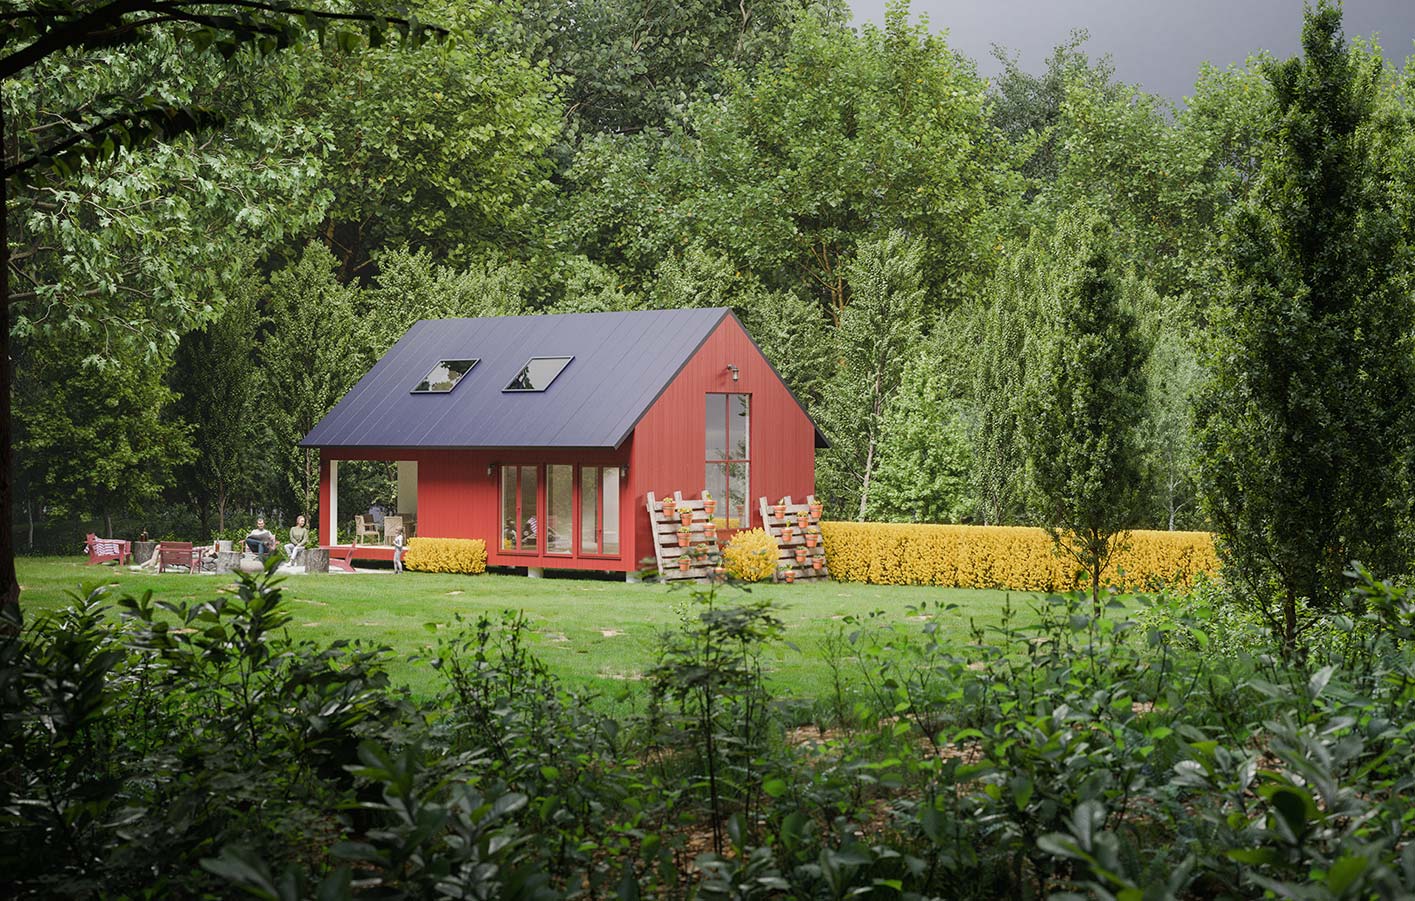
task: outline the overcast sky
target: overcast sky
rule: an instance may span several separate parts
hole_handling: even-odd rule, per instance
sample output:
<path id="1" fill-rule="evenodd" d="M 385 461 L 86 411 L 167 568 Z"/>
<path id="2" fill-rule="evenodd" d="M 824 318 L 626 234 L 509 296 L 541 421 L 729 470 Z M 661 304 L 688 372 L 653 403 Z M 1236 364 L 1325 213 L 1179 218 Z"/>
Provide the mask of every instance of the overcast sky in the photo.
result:
<path id="1" fill-rule="evenodd" d="M 1073 29 L 1084 28 L 1091 34 L 1085 49 L 1093 56 L 1111 54 L 1119 80 L 1140 84 L 1147 90 L 1179 101 L 1191 92 L 1201 62 L 1208 61 L 1221 66 L 1243 61 L 1251 52 L 1262 48 L 1282 57 L 1294 55 L 1299 47 L 1303 0 L 912 0 L 913 14 L 926 14 L 934 31 L 947 30 L 951 46 L 976 60 L 983 75 L 992 76 L 999 68 L 989 53 L 992 44 L 1000 44 L 1019 54 L 1024 70 L 1039 71 L 1053 47 L 1064 40 Z M 1386 57 L 1399 64 L 1415 51 L 1415 0 L 1345 0 L 1345 24 L 1347 36 L 1377 34 Z M 885 0 L 849 0 L 857 21 L 882 22 Z"/>

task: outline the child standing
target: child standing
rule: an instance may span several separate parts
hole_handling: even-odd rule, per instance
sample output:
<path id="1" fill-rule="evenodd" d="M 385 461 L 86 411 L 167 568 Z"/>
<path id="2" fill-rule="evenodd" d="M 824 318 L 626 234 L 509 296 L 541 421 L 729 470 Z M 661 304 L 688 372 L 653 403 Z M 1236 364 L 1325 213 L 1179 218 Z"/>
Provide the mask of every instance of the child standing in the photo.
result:
<path id="1" fill-rule="evenodd" d="M 395 573 L 399 573 L 403 572 L 403 568 L 402 559 L 404 551 L 405 539 L 403 530 L 399 529 L 394 536 L 393 543 L 394 548 L 393 567 Z"/>

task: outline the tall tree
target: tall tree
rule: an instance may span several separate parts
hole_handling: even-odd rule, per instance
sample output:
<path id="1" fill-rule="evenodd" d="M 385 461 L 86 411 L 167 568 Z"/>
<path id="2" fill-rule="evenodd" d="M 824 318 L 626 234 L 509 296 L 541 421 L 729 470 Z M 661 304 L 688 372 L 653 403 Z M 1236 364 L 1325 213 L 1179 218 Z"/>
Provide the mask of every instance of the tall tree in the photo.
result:
<path id="1" fill-rule="evenodd" d="M 220 317 L 183 337 L 176 352 L 170 380 L 177 397 L 171 412 L 193 428 L 193 459 L 176 473 L 186 495 L 194 501 L 203 533 L 209 534 L 209 515 L 215 511 L 218 530 L 225 530 L 228 507 L 248 478 L 247 474 L 261 467 L 263 455 L 257 452 L 260 420 L 266 402 L 277 406 L 281 399 L 264 394 L 255 357 L 259 319 L 252 293 L 231 302 Z"/>
<path id="2" fill-rule="evenodd" d="M 975 360 L 973 386 L 974 431 L 973 478 L 982 522 L 998 526 L 1015 520 L 1025 507 L 1025 452 L 1021 436 L 1021 424 L 1028 416 L 1026 394 L 1051 322 L 1045 310 L 1049 297 L 1047 243 L 1037 231 L 1026 244 L 1001 261 L 987 286 L 977 328 L 980 337 L 971 357 Z"/>
<path id="3" fill-rule="evenodd" d="M 885 411 L 900 385 L 905 366 L 921 337 L 921 314 L 926 298 L 922 274 L 923 250 L 921 243 L 896 230 L 861 245 L 857 255 L 843 266 L 854 299 L 843 315 L 835 336 L 836 370 L 826 388 L 820 419 L 833 444 L 821 461 L 825 496 L 836 511 L 863 520 L 869 508 L 871 484 L 879 461 L 879 450 Z"/>
<path id="4" fill-rule="evenodd" d="M 1134 526 L 1142 480 L 1138 429 L 1143 415 L 1145 350 L 1131 305 L 1139 283 L 1125 283 L 1108 222 L 1092 213 L 1069 212 L 1061 219 L 1051 253 L 1057 271 L 1052 279 L 1053 315 L 1030 398 L 1030 414 L 1022 423 L 1037 512 L 1059 549 L 1074 559 L 1088 575 L 1094 611 L 1099 616 L 1101 578 L 1125 531 Z"/>
<path id="5" fill-rule="evenodd" d="M 267 409 L 280 464 L 285 473 L 292 508 L 317 523 L 319 452 L 297 445 L 367 369 L 369 338 L 356 316 L 356 291 L 340 283 L 336 276 L 338 261 L 320 244 L 310 244 L 296 264 L 272 274 L 265 305 L 270 327 L 260 355 L 267 395 L 273 400 Z"/>
<path id="6" fill-rule="evenodd" d="M 155 39 L 169 40 L 182 56 L 218 53 L 228 60 L 246 49 L 260 56 L 288 47 L 317 31 L 322 41 L 329 26 L 333 26 L 332 44 L 351 49 L 361 45 L 357 30 L 367 29 L 368 43 L 381 43 L 391 29 L 401 34 L 403 43 L 416 47 L 428 36 L 446 34 L 442 28 L 426 28 L 404 17 L 294 7 L 241 0 L 58 0 L 48 3 L 8 7 L 0 12 L 0 93 L 8 99 L 8 86 L 40 75 L 44 67 L 95 47 L 137 47 Z M 216 126 L 219 118 L 198 108 L 163 98 L 159 92 L 141 94 L 138 98 L 109 95 L 100 91 L 85 97 L 59 117 L 56 129 L 26 134 L 38 144 L 21 146 L 17 130 L 13 139 L 6 102 L 0 100 L 0 270 L 0 438 L 0 610 L 18 606 L 19 588 L 14 569 L 12 507 L 14 461 L 12 439 L 10 342 L 11 252 L 9 230 L 11 181 L 26 178 L 63 177 L 87 160 L 111 156 L 120 149 Z M 139 340 L 153 346 L 157 336 L 143 334 Z"/>
<path id="7" fill-rule="evenodd" d="M 1202 483 L 1228 576 L 1268 621 L 1288 652 L 1296 652 L 1307 624 L 1302 608 L 1329 609 L 1343 593 L 1345 569 L 1353 559 L 1389 571 L 1409 561 L 1399 531 L 1404 463 L 1410 450 L 1415 376 L 1412 359 L 1411 257 L 1399 220 L 1385 192 L 1371 147 L 1382 61 L 1363 50 L 1348 51 L 1342 35 L 1340 7 L 1323 0 L 1307 10 L 1302 36 L 1303 56 L 1266 68 L 1274 93 L 1277 128 L 1252 195 L 1225 224 L 1223 281 L 1206 356 L 1212 374 L 1198 405 Z"/>

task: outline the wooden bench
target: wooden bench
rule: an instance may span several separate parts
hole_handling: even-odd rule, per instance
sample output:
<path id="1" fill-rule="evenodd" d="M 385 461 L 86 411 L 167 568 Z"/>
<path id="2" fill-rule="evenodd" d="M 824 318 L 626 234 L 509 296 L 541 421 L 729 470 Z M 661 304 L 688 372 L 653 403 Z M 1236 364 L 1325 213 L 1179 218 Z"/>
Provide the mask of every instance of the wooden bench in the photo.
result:
<path id="1" fill-rule="evenodd" d="M 126 559 L 131 557 L 131 542 L 124 540 L 107 538 L 103 539 L 98 538 L 95 533 L 88 533 L 86 541 L 89 557 L 89 566 L 110 561 L 115 561 L 121 565 Z"/>

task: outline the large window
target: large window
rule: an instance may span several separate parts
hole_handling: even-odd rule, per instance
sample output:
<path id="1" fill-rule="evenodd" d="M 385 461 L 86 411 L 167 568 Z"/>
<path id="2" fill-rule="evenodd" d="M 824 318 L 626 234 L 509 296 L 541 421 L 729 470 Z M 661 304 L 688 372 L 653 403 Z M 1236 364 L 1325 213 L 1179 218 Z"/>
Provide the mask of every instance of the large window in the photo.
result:
<path id="1" fill-rule="evenodd" d="M 549 555 L 571 555 L 574 530 L 573 504 L 574 500 L 574 467 L 570 465 L 547 465 L 546 470 L 546 498 L 547 512 L 545 525 L 546 535 L 545 553 Z"/>
<path id="2" fill-rule="evenodd" d="M 706 440 L 706 458 L 705 487 L 718 501 L 716 521 L 721 528 L 747 528 L 750 523 L 748 500 L 749 496 L 749 475 L 750 395 L 708 393 L 705 400 Z"/>
<path id="3" fill-rule="evenodd" d="M 533 553 L 538 551 L 537 520 L 536 516 L 538 505 L 537 489 L 538 481 L 538 466 L 502 465 L 502 477 L 503 551 Z"/>
<path id="4" fill-rule="evenodd" d="M 577 466 L 565 464 L 526 465 L 502 464 L 501 468 L 502 552 L 560 556 L 618 556 L 621 552 L 620 519 L 620 470 L 618 466 Z M 537 491 L 543 481 L 543 498 Z"/>
<path id="5" fill-rule="evenodd" d="M 618 555 L 620 551 L 619 522 L 619 471 L 617 467 L 599 467 L 585 466 L 581 468 L 580 515 L 580 532 L 579 549 L 582 554 L 597 555 Z"/>

